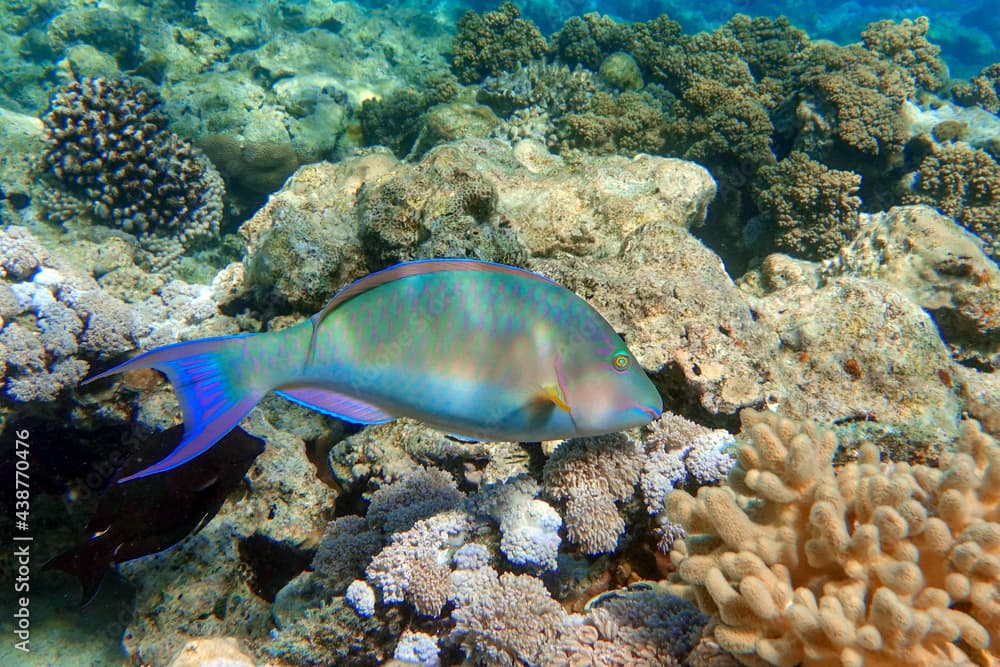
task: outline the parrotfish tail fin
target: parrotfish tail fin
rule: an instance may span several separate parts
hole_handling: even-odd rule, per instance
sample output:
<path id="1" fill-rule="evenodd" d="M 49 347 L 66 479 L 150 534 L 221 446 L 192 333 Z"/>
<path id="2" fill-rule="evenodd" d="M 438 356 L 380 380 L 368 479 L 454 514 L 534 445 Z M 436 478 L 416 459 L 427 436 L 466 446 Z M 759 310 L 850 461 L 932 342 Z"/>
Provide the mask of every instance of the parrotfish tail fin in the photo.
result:
<path id="1" fill-rule="evenodd" d="M 270 389 L 259 382 L 239 382 L 234 376 L 233 369 L 241 361 L 246 335 L 204 339 L 165 346 L 142 354 L 119 365 L 88 378 L 84 384 L 117 373 L 148 368 L 153 368 L 164 373 L 172 384 L 180 404 L 184 420 L 184 436 L 176 448 L 163 459 L 150 466 L 117 481 L 121 483 L 174 469 L 209 449 L 239 423 Z"/>

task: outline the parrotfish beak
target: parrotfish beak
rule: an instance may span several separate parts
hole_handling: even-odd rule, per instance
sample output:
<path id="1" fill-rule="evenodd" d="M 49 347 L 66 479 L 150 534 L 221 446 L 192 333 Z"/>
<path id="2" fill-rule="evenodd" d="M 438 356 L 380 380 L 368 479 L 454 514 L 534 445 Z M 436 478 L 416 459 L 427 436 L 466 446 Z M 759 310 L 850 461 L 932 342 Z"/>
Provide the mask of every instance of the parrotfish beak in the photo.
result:
<path id="1" fill-rule="evenodd" d="M 662 408 L 659 406 L 654 407 L 650 406 L 638 405 L 636 407 L 643 412 L 649 416 L 651 421 L 658 419 L 662 414 Z"/>

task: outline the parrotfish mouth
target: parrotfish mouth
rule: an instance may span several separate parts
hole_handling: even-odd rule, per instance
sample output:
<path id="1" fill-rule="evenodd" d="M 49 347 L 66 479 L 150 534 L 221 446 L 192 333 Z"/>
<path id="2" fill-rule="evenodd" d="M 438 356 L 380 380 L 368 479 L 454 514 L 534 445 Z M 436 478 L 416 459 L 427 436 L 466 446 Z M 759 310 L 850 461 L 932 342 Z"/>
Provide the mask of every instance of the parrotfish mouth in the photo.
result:
<path id="1" fill-rule="evenodd" d="M 639 404 L 637 404 L 636 407 L 645 413 L 650 416 L 651 420 L 659 419 L 662 414 L 662 411 L 652 407 Z"/>

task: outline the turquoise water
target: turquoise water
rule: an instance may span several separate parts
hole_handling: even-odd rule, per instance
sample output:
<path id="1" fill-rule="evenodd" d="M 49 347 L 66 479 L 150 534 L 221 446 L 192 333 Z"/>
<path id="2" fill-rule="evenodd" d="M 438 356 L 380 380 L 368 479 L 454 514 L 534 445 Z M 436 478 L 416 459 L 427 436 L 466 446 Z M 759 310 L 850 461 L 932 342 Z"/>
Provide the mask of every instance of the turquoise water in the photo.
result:
<path id="1" fill-rule="evenodd" d="M 860 659 L 861 664 L 987 664 L 998 656 L 996 471 L 1000 463 L 1000 22 L 991 3 L 602 2 L 531 0 L 521 3 L 335 2 L 324 0 L 11 0 L 0 3 L 0 499 L 0 665 L 419 665 L 705 664 L 719 644 L 748 663 Z M 167 456 L 180 439 L 183 417 L 170 383 L 151 369 L 81 385 L 134 352 L 192 340 L 282 329 L 317 313 L 343 285 L 397 263 L 438 257 L 478 259 L 534 270 L 581 295 L 621 334 L 630 351 L 621 362 L 643 368 L 664 400 L 665 416 L 639 430 L 556 443 L 477 443 L 441 434 L 409 419 L 363 426 L 270 395 L 215 447 L 169 474 L 115 483 Z M 552 377 L 524 400 L 531 410 L 605 411 L 600 391 L 567 389 L 560 350 L 553 353 Z M 827 633 L 851 626 L 843 646 L 792 626 L 809 615 L 808 594 L 820 599 Z M 862 615 L 833 625 L 833 590 L 841 585 Z M 726 569 L 723 558 L 750 552 L 773 569 Z M 687 555 L 698 547 L 718 560 L 711 584 Z M 519 350 L 496 344 L 484 369 L 502 368 Z M 705 623 L 728 604 L 721 630 L 695 648 Z M 497 381 L 487 369 L 478 388 L 486 402 Z M 722 487 L 741 494 L 732 505 L 710 495 Z"/>

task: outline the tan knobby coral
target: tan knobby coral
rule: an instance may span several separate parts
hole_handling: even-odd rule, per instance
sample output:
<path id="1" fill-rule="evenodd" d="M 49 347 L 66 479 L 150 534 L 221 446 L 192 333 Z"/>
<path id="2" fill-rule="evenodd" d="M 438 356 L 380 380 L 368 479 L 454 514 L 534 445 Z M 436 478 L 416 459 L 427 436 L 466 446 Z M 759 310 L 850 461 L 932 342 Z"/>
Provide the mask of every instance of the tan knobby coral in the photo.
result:
<path id="1" fill-rule="evenodd" d="M 702 487 L 696 498 L 679 490 L 668 497 L 669 516 L 688 530 L 687 540 L 677 542 L 671 555 L 680 579 L 693 587 L 700 607 L 720 620 L 714 632 L 717 643 L 747 665 L 814 666 L 943 665 L 988 664 L 997 657 L 1000 628 L 1000 446 L 973 422 L 966 422 L 954 452 L 942 455 L 938 468 L 902 463 L 880 463 L 880 451 L 872 445 L 863 446 L 858 460 L 835 471 L 831 460 L 838 441 L 811 423 L 799 424 L 770 413 L 744 412 L 738 463 L 729 476 L 729 487 Z"/>

